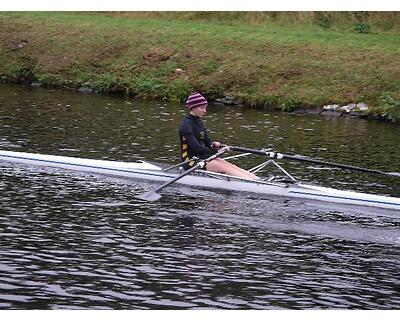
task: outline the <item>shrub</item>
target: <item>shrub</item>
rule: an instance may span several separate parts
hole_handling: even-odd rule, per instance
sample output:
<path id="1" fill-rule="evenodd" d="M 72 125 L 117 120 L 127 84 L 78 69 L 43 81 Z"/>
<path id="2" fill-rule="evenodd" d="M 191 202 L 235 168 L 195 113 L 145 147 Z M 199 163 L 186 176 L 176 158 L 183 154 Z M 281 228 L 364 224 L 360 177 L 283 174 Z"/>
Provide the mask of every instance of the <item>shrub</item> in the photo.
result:
<path id="1" fill-rule="evenodd" d="M 159 97 L 163 95 L 163 93 L 162 92 L 165 86 L 158 80 L 153 78 L 148 75 L 144 74 L 140 74 L 136 79 L 135 84 L 135 88 L 138 94 L 139 94 L 145 97 Z"/>
<path id="2" fill-rule="evenodd" d="M 379 107 L 381 107 L 382 108 L 384 113 L 389 120 L 396 123 L 400 122 L 400 100 L 397 100 L 388 94 L 384 94 L 380 97 L 379 102 Z"/>
<path id="3" fill-rule="evenodd" d="M 267 109 L 275 106 L 279 104 L 279 100 L 278 96 L 272 95 L 261 96 L 256 94 L 251 94 L 251 95 L 244 99 L 244 102 L 249 105 L 256 108 L 263 108 Z"/>
<path id="4" fill-rule="evenodd" d="M 268 95 L 264 97 L 260 101 L 263 108 L 269 108 L 275 106 L 279 103 L 279 98 L 277 96 L 273 95 Z"/>
<path id="5" fill-rule="evenodd" d="M 90 74 L 88 72 L 82 71 L 76 74 L 76 82 L 80 85 L 85 85 L 90 82 L 91 78 L 92 78 Z"/>
<path id="6" fill-rule="evenodd" d="M 181 79 L 175 79 L 169 84 L 167 89 L 168 93 L 167 93 L 170 100 L 180 102 L 184 101 L 191 92 L 194 91 L 191 87 L 185 80 Z"/>
<path id="7" fill-rule="evenodd" d="M 296 99 L 291 99 L 289 100 L 284 102 L 281 107 L 284 112 L 292 112 L 296 109 L 302 105 L 301 101 L 300 101 Z"/>
<path id="8" fill-rule="evenodd" d="M 364 33 L 366 34 L 370 32 L 370 25 L 366 23 L 362 22 L 355 24 L 355 30 L 359 33 Z"/>
<path id="9" fill-rule="evenodd" d="M 12 64 L 13 65 L 8 66 L 6 75 L 9 80 L 19 82 L 26 82 L 28 83 L 35 80 L 35 75 L 38 69 L 38 66 L 35 59 L 28 57 L 21 57 Z"/>
<path id="10" fill-rule="evenodd" d="M 355 25 L 355 30 L 359 33 L 369 33 L 370 31 L 370 26 L 367 22 L 369 18 L 370 14 L 369 12 L 361 11 L 358 11 L 354 12 L 354 15 L 357 21 L 357 22 Z"/>
<path id="11" fill-rule="evenodd" d="M 135 93 L 136 79 L 136 78 L 129 76 L 125 76 L 121 81 L 121 85 L 124 89 L 125 94 L 129 94 L 127 95 L 133 94 Z"/>
<path id="12" fill-rule="evenodd" d="M 59 75 L 51 74 L 40 74 L 36 76 L 38 82 L 44 87 L 49 87 L 58 86 L 62 84 L 62 80 L 60 76 Z"/>
<path id="13" fill-rule="evenodd" d="M 103 74 L 94 82 L 94 86 L 97 91 L 102 92 L 107 92 L 111 89 L 117 85 L 117 80 L 116 76 L 109 74 Z"/>

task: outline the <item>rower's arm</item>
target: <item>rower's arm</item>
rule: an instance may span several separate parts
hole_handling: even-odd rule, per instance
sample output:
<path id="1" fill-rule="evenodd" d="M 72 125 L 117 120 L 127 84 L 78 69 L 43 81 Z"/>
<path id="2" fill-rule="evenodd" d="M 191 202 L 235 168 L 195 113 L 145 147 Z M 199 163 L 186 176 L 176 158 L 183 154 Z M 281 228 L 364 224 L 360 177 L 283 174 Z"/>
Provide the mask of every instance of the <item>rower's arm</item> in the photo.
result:
<path id="1" fill-rule="evenodd" d="M 204 128 L 205 135 L 204 138 L 205 145 L 210 148 L 212 148 L 213 142 L 209 136 L 207 130 Z"/>
<path id="2" fill-rule="evenodd" d="M 193 133 L 192 131 L 191 133 L 187 133 L 183 135 L 185 138 L 188 144 L 194 153 L 199 155 L 203 154 L 207 154 L 211 155 L 217 153 L 217 150 L 215 149 L 209 148 L 200 144 Z"/>

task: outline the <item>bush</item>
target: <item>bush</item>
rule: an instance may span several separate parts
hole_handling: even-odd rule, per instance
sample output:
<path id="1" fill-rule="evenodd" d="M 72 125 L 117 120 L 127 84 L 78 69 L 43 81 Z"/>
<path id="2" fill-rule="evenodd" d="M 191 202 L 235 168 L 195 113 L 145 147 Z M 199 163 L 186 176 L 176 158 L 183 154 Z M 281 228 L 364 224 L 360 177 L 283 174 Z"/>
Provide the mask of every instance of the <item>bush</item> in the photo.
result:
<path id="1" fill-rule="evenodd" d="M 400 122 L 400 100 L 397 100 L 388 94 L 385 94 L 380 97 L 379 102 L 379 107 L 383 109 L 384 115 L 391 121 L 396 123 Z"/>
<path id="2" fill-rule="evenodd" d="M 109 91 L 116 86 L 117 86 L 117 80 L 116 76 L 109 74 L 103 74 L 94 82 L 94 86 L 97 91 L 102 92 L 107 92 Z"/>
<path id="3" fill-rule="evenodd" d="M 302 102 L 296 99 L 291 99 L 289 100 L 284 102 L 281 107 L 284 112 L 292 112 L 302 105 Z"/>
<path id="4" fill-rule="evenodd" d="M 263 108 L 268 108 L 276 106 L 279 102 L 279 100 L 277 96 L 273 95 L 270 95 L 263 97 L 261 101 Z"/>
<path id="5" fill-rule="evenodd" d="M 62 80 L 60 76 L 59 75 L 51 74 L 40 74 L 36 77 L 41 86 L 46 87 L 54 87 L 58 86 L 62 84 Z"/>
<path id="6" fill-rule="evenodd" d="M 38 65 L 35 59 L 28 57 L 21 57 L 12 64 L 8 66 L 6 74 L 2 75 L 7 78 L 13 82 L 20 82 L 29 83 L 35 80 L 35 75 L 38 69 Z"/>
<path id="7" fill-rule="evenodd" d="M 136 79 L 135 84 L 135 88 L 138 94 L 139 94 L 145 97 L 152 98 L 163 96 L 162 92 L 165 86 L 158 80 L 153 78 L 148 75 L 144 74 L 140 74 Z"/>
<path id="8" fill-rule="evenodd" d="M 366 34 L 370 32 L 370 25 L 366 23 L 362 22 L 361 23 L 357 23 L 355 26 L 355 30 L 359 33 L 364 33 Z"/>
<path id="9" fill-rule="evenodd" d="M 279 100 L 278 96 L 272 95 L 260 96 L 256 94 L 253 94 L 244 99 L 244 103 L 248 104 L 253 107 L 267 109 L 278 105 L 279 104 Z"/>
<path id="10" fill-rule="evenodd" d="M 167 90 L 168 92 L 168 96 L 170 100 L 180 102 L 184 102 L 187 97 L 193 90 L 189 84 L 185 81 L 182 79 L 176 79 L 171 82 L 168 86 Z"/>
<path id="11" fill-rule="evenodd" d="M 122 78 L 120 82 L 121 82 L 121 85 L 124 90 L 125 94 L 132 95 L 130 94 L 135 94 L 136 78 L 135 78 L 131 76 L 127 76 L 123 78 Z"/>

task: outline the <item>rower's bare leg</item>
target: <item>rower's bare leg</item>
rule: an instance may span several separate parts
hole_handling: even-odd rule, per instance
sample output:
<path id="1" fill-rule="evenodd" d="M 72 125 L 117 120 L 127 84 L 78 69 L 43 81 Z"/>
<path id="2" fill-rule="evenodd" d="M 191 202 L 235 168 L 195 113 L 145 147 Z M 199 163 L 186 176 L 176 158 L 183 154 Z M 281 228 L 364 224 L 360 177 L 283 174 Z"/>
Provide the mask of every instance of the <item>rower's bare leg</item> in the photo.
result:
<path id="1" fill-rule="evenodd" d="M 254 179 L 259 179 L 259 177 L 252 173 L 246 170 L 231 163 L 227 162 L 230 166 L 236 168 L 234 169 L 240 170 L 243 174 L 247 175 L 250 174 L 250 176 Z"/>
<path id="2" fill-rule="evenodd" d="M 246 170 L 235 165 L 228 162 L 228 165 L 235 170 L 239 171 L 243 176 L 249 179 L 260 179 L 256 175 Z"/>
<path id="3" fill-rule="evenodd" d="M 214 172 L 223 173 L 234 176 L 236 176 L 248 179 L 259 179 L 259 177 L 258 177 L 252 173 L 241 168 L 222 159 L 216 159 L 212 161 L 210 161 L 207 165 L 207 170 Z"/>

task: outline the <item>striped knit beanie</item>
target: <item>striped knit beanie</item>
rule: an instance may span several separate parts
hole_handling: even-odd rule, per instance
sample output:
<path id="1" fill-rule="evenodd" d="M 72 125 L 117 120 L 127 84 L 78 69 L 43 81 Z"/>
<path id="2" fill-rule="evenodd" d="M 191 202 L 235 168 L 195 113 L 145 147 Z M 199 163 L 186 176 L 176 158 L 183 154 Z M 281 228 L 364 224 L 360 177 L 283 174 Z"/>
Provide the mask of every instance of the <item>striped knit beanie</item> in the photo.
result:
<path id="1" fill-rule="evenodd" d="M 201 106 L 207 106 L 208 104 L 207 100 L 199 93 L 195 93 L 191 95 L 187 98 L 186 105 L 189 109 L 190 110 L 193 108 Z"/>

